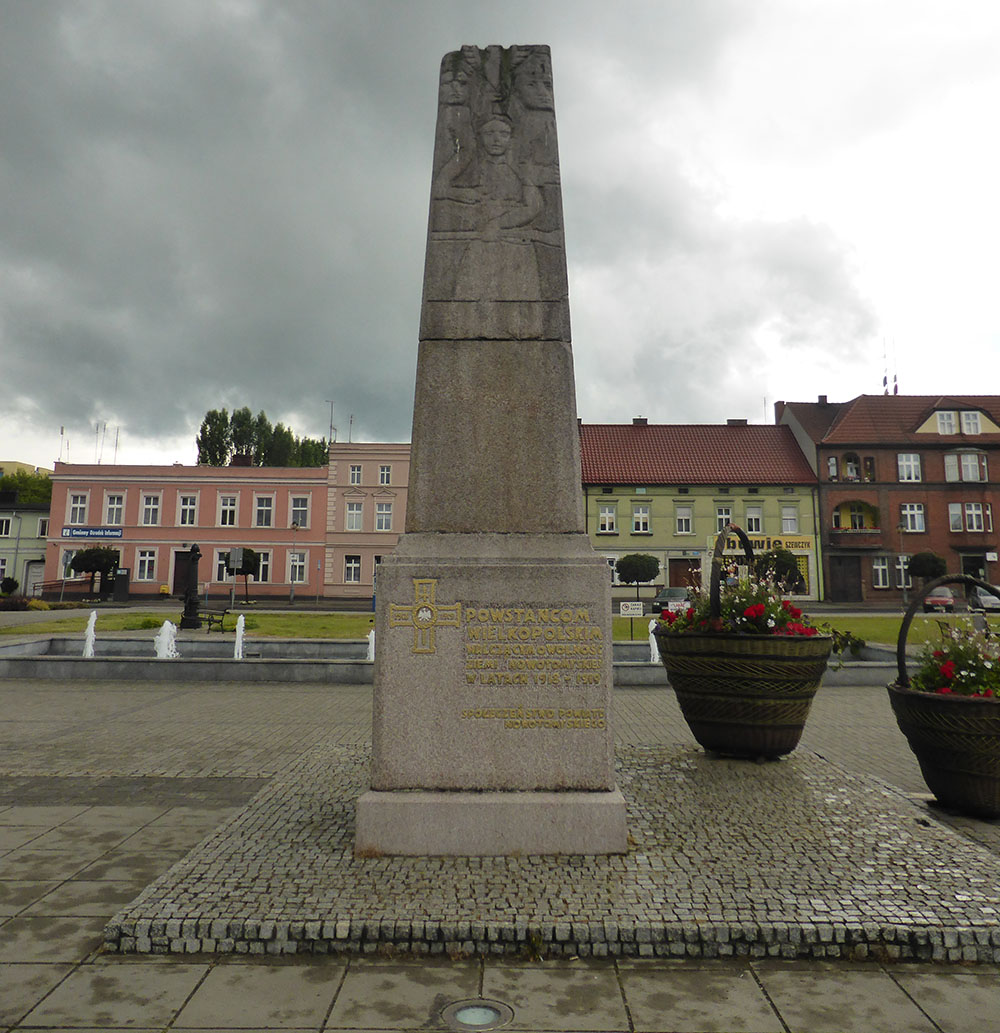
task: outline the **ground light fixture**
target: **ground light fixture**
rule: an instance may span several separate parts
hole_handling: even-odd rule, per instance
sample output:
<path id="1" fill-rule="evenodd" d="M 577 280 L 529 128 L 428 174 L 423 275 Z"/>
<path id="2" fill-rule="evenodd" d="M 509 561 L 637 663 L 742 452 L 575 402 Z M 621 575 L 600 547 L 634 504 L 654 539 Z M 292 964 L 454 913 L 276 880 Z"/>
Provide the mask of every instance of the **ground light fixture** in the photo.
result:
<path id="1" fill-rule="evenodd" d="M 480 998 L 452 1002 L 442 1010 L 441 1017 L 449 1029 L 457 1031 L 486 1031 L 499 1029 L 508 1024 L 513 1018 L 513 1010 L 507 1005 L 501 1002 Z"/>

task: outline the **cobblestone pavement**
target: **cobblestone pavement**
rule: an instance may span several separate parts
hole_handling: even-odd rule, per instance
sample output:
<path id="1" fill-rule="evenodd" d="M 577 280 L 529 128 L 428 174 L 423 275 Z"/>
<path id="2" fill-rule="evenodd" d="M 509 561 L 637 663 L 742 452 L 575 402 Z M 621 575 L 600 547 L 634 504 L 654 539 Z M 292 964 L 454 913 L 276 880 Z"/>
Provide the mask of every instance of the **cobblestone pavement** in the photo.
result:
<path id="1" fill-rule="evenodd" d="M 27 684 L 0 681 L 0 1029 L 443 1029 L 447 1002 L 489 997 L 513 1007 L 512 1030 L 1000 1030 L 1000 968 L 892 964 L 888 950 L 879 963 L 777 961 L 746 956 L 725 960 L 626 957 L 649 952 L 644 929 L 618 929 L 621 954 L 603 959 L 517 960 L 495 954 L 496 940 L 483 958 L 451 961 L 329 954 L 322 958 L 237 955 L 121 956 L 101 952 L 104 925 L 172 867 L 213 859 L 207 845 L 232 846 L 228 829 L 248 833 L 247 815 L 290 821 L 303 836 L 308 803 L 281 818 L 274 810 L 282 785 L 331 786 L 334 767 L 349 785 L 360 776 L 370 725 L 371 689 L 364 686 Z M 995 860 L 967 839 L 995 845 L 996 824 L 968 821 L 964 840 L 942 827 L 940 811 L 914 807 L 886 784 L 918 798 L 926 792 L 880 689 L 839 689 L 819 695 L 799 753 L 780 764 L 745 768 L 756 778 L 811 787 L 813 814 L 802 795 L 782 801 L 779 827 L 806 828 L 819 815 L 826 830 L 823 850 L 806 860 L 821 873 L 838 864 L 855 870 L 861 894 L 898 895 L 906 908 L 986 906 L 996 891 Z M 818 873 L 783 860 L 788 844 L 771 842 L 768 871 L 749 871 L 744 858 L 755 849 L 768 811 L 747 780 L 728 777 L 722 790 L 701 779 L 704 795 L 671 845 L 690 860 L 688 885 L 667 887 L 675 897 L 714 893 L 712 870 L 737 864 L 745 881 L 727 886 L 738 912 L 766 919 L 785 898 L 817 884 Z M 657 786 L 679 786 L 691 770 L 735 763 L 710 761 L 694 749 L 669 690 L 634 689 L 615 692 L 619 752 L 634 784 L 628 795 L 647 811 Z M 837 819 L 836 795 L 855 782 L 837 771 L 880 779 L 859 783 L 858 794 L 897 823 L 878 837 Z M 928 878 L 911 894 L 902 880 L 886 888 L 881 858 L 908 851 L 913 841 Z M 664 882 L 651 851 L 640 870 L 637 849 L 634 886 Z M 816 946 L 837 946 L 836 921 L 816 924 Z M 575 943 L 572 921 L 551 936 L 561 948 Z M 956 951 L 974 946 L 957 936 L 928 947 Z M 658 829 L 636 825 L 641 837 L 655 839 L 670 822 Z M 772 946 L 790 945 L 777 922 Z M 724 831 L 723 814 L 742 837 Z M 293 846 L 286 861 L 300 871 Z M 580 893 L 571 878 L 562 888 Z"/>

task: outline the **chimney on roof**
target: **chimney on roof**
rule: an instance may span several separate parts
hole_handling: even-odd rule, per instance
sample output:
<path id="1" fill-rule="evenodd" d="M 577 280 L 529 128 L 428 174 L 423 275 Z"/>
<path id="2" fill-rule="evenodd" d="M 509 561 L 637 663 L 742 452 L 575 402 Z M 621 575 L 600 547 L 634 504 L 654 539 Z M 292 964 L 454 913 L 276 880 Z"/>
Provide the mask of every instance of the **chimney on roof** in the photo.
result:
<path id="1" fill-rule="evenodd" d="M 824 405 L 828 405 L 828 396 L 824 394 L 818 396 L 818 404 Z"/>
<path id="2" fill-rule="evenodd" d="M 647 426 L 648 424 L 647 418 L 639 416 L 632 419 L 633 426 Z"/>
<path id="3" fill-rule="evenodd" d="M 727 421 L 727 426 L 748 426 L 748 420 L 744 418 L 728 418 Z"/>

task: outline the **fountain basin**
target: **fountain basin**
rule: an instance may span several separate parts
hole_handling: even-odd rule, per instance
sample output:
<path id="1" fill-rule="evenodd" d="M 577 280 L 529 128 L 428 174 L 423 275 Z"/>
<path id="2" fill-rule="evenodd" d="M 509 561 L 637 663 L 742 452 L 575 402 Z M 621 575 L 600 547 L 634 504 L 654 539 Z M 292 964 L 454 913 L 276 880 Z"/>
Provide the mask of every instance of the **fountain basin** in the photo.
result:
<path id="1" fill-rule="evenodd" d="M 0 678 L 58 678 L 92 680 L 173 681 L 336 682 L 344 684 L 372 684 L 374 662 L 367 660 L 367 640 L 293 639 L 246 639 L 243 659 L 233 659 L 233 638 L 192 633 L 177 635 L 181 658 L 156 659 L 148 632 L 100 636 L 95 643 L 95 658 L 81 657 L 81 636 L 24 637 L 11 641 L 0 640 Z M 662 687 L 669 684 L 662 664 L 650 664 L 647 642 L 618 642 L 613 645 L 613 676 L 615 687 Z M 888 652 L 868 649 L 863 660 L 846 662 L 838 669 L 827 669 L 823 685 L 884 685 L 892 680 L 895 664 Z"/>

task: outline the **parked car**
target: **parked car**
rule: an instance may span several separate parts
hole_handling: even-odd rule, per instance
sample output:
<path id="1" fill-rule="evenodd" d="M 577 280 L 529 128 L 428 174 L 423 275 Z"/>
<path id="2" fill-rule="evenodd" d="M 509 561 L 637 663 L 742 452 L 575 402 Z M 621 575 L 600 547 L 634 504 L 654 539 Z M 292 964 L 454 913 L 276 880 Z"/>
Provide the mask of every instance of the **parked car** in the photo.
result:
<path id="1" fill-rule="evenodd" d="M 654 597 L 651 607 L 654 614 L 660 613 L 664 611 L 677 612 L 687 609 L 690 604 L 687 588 L 679 587 L 668 587 L 663 589 Z"/>
<path id="2" fill-rule="evenodd" d="M 991 594 L 984 589 L 974 586 L 968 596 L 968 605 L 970 610 L 975 611 L 1000 611 L 1000 598 Z"/>
<path id="3" fill-rule="evenodd" d="M 941 586 L 935 589 L 923 599 L 923 609 L 924 613 L 937 611 L 950 613 L 954 611 L 954 597 L 952 592 L 949 588 Z"/>

